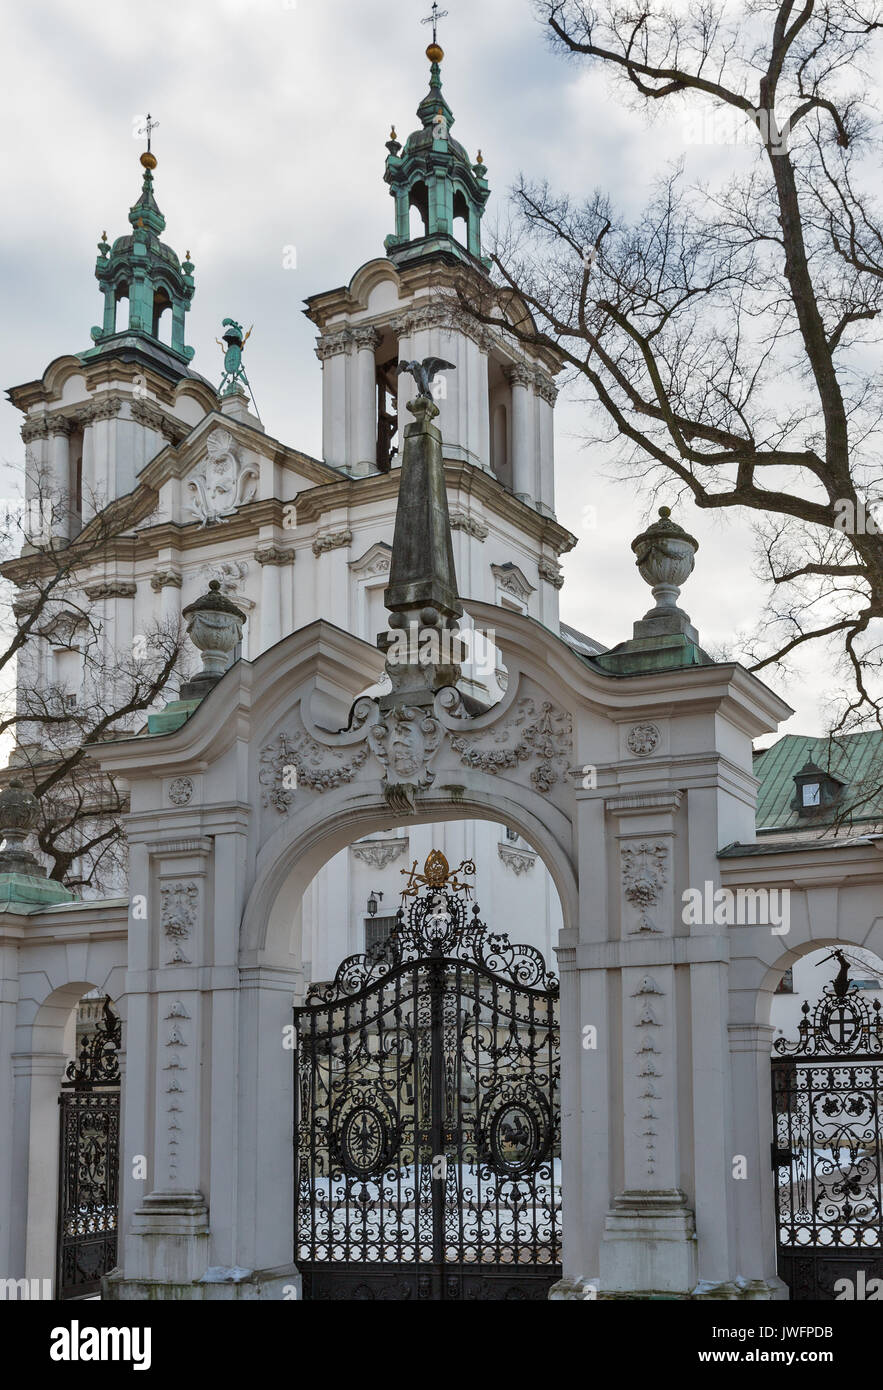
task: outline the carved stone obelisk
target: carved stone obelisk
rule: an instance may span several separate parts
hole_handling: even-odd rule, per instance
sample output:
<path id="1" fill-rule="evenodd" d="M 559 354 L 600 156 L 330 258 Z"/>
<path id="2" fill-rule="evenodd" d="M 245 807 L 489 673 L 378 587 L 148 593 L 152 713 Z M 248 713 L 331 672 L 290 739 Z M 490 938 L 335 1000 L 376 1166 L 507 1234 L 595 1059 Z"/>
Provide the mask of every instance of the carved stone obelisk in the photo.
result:
<path id="1" fill-rule="evenodd" d="M 455 684 L 460 675 L 458 625 L 463 610 L 458 597 L 442 455 L 442 435 L 433 421 L 440 411 L 430 398 L 421 394 L 406 407 L 415 418 L 405 429 L 403 455 L 389 581 L 385 594 L 390 630 L 379 637 L 378 644 L 387 656 L 386 668 L 392 684 L 392 692 L 381 699 L 382 708 L 400 702 L 404 695 L 410 705 L 429 705 L 438 689 Z"/>

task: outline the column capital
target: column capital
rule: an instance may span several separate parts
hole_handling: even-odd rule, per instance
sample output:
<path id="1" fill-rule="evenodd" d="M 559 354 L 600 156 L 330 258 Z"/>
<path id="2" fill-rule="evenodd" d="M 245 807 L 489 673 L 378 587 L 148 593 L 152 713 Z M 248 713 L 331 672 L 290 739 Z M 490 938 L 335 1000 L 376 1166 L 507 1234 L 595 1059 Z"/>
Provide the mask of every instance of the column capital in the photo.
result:
<path id="1" fill-rule="evenodd" d="M 253 557 L 259 565 L 282 566 L 295 563 L 296 554 L 293 548 L 284 548 L 271 544 L 255 550 Z"/>
<path id="2" fill-rule="evenodd" d="M 527 365 L 523 363 L 517 363 L 506 369 L 506 376 L 511 386 L 519 386 L 527 388 L 535 384 L 535 377 L 533 373 Z"/>

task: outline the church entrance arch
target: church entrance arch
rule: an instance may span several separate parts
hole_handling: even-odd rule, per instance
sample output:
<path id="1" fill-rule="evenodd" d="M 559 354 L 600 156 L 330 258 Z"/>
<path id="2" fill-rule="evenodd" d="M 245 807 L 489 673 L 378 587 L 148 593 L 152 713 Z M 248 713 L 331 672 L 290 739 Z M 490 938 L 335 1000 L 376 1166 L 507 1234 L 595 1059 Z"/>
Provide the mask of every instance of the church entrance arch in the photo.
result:
<path id="1" fill-rule="evenodd" d="M 470 898 L 475 865 L 468 860 L 452 870 L 442 852 L 433 849 L 420 872 L 411 869 L 392 935 L 381 949 L 344 959 L 331 983 L 310 988 L 305 1004 L 295 1010 L 295 1255 L 306 1299 L 544 1299 L 561 1274 L 560 1067 L 558 984 L 537 948 L 510 942 L 506 934 L 489 929 Z"/>

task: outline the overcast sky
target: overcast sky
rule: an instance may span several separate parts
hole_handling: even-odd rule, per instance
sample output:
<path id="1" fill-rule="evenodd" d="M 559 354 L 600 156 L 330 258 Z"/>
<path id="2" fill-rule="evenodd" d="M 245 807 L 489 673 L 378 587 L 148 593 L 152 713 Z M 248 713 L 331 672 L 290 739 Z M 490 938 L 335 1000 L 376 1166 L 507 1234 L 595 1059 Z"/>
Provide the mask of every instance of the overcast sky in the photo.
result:
<path id="1" fill-rule="evenodd" d="M 102 299 L 92 270 L 102 229 L 111 240 L 129 230 L 125 214 L 139 193 L 141 140 L 132 137 L 148 108 L 155 118 L 156 196 L 168 224 L 163 239 L 195 261 L 196 294 L 186 326 L 196 369 L 214 382 L 220 374 L 219 325 L 226 314 L 255 327 L 247 349 L 247 370 L 268 432 L 314 455 L 321 452 L 321 382 L 312 326 L 301 312 L 304 296 L 344 284 L 359 265 L 383 252 L 383 237 L 393 229 L 393 202 L 381 178 L 391 122 L 402 140 L 417 124 L 414 110 L 427 89 L 427 0 L 155 0 L 150 3 L 41 0 L 7 8 L 0 68 L 4 93 L 0 259 L 4 305 L 0 380 L 6 386 L 37 378 L 53 358 L 90 347 L 89 327 L 101 321 Z M 679 112 L 652 125 L 624 107 L 603 76 L 552 54 L 526 0 L 447 0 L 439 37 L 446 51 L 443 86 L 456 120 L 454 133 L 473 155 L 481 147 L 493 192 L 486 218 L 504 208 L 508 190 L 520 171 L 576 193 L 602 188 L 629 211 L 642 204 L 654 176 L 683 149 L 692 179 L 735 168 L 746 152 L 721 141 L 700 143 Z M 650 517 L 632 484 L 610 480 L 611 460 L 580 444 L 585 408 L 562 397 L 556 412 L 558 515 L 580 540 L 566 561 L 561 618 L 611 645 L 631 635 L 631 625 L 653 602 L 636 571 L 628 543 Z M 699 513 L 685 501 L 675 517 L 701 540 L 696 569 L 681 598 L 707 644 L 728 646 L 759 612 L 763 591 L 751 574 L 751 536 L 743 518 Z M 826 692 L 833 687 L 819 650 L 790 682 L 771 682 L 798 711 L 787 731 L 822 732 Z M 0 412 L 0 459 L 20 461 L 19 414 L 4 400 Z M 284 268 L 285 247 L 296 247 L 296 268 Z"/>

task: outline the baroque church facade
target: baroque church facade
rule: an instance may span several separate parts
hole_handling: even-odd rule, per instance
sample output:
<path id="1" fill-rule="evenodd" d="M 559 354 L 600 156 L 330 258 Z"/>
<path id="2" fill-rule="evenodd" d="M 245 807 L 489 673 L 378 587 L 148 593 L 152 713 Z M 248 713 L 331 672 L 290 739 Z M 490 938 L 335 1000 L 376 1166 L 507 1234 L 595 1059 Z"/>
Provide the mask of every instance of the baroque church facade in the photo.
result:
<path id="1" fill-rule="evenodd" d="M 129 211 L 130 234 L 99 244 L 95 272 L 103 297 L 103 318 L 89 351 L 53 360 L 41 379 L 10 390 L 10 400 L 26 414 L 21 433 L 31 461 L 31 499 L 41 478 L 52 495 L 70 497 L 70 539 L 109 504 L 125 498 L 134 520 L 83 579 L 83 593 L 112 650 L 127 651 L 156 623 L 173 624 L 214 578 L 247 618 L 236 656 L 252 661 L 291 631 L 323 618 L 373 644 L 383 629 L 400 457 L 396 429 L 413 383 L 395 370 L 399 361 L 437 356 L 453 363 L 438 395 L 456 572 L 462 594 L 530 616 L 589 652 L 599 646 L 559 625 L 560 557 L 576 543 L 554 512 L 554 360 L 460 319 L 455 324 L 443 297 L 457 269 L 480 258 L 480 222 L 489 191 L 480 153 L 474 165 L 459 142 L 432 134 L 453 124 L 437 62 L 417 113 L 421 124 L 403 148 L 391 133 L 385 177 L 394 198 L 396 232 L 387 238 L 386 254 L 359 267 L 346 287 L 310 296 L 305 313 L 315 325 L 322 381 L 323 458 L 317 460 L 267 435 L 237 377 L 222 392 L 193 370 L 184 330 L 194 291 L 194 264 L 160 240 L 166 224 L 155 197 L 155 157 L 145 154 L 141 194 Z M 557 895 L 536 851 L 506 827 L 461 824 L 406 833 L 397 828 L 339 855 L 316 879 L 303 906 L 311 967 L 323 979 L 348 954 L 379 935 L 366 907 L 371 894 L 388 909 L 376 915 L 388 924 L 396 909 L 402 869 L 436 845 L 454 862 L 470 857 L 480 866 L 478 899 L 498 902 L 503 915 L 549 956 L 561 924 Z M 30 644 L 21 668 L 21 684 L 64 684 L 75 696 L 81 676 L 77 636 L 64 628 Z M 504 679 L 491 641 L 481 639 L 460 684 L 480 702 L 499 697 Z M 268 759 L 261 796 L 282 814 L 292 795 Z M 39 750 L 36 744 L 13 755 L 13 764 Z M 411 237 L 412 207 L 423 223 Z"/>
<path id="2" fill-rule="evenodd" d="M 40 379 L 10 389 L 28 452 L 31 499 L 65 496 L 70 544 L 123 506 L 127 520 L 70 584 L 73 613 L 26 644 L 19 683 L 76 688 L 83 675 L 75 608 L 87 603 L 109 652 L 136 650 L 155 624 L 186 625 L 202 667 L 90 757 L 128 793 L 126 878 L 96 897 L 52 883 L 24 845 L 35 810 L 21 788 L 0 794 L 0 940 L 9 988 L 0 1000 L 0 1267 L 21 1280 L 55 1276 L 58 1297 L 211 1299 L 726 1298 L 828 1297 L 836 1274 L 877 1271 L 880 1216 L 838 1198 L 837 1233 L 878 1232 L 862 1253 L 793 1201 L 809 1167 L 825 1201 L 833 1138 L 818 1161 L 783 1142 L 805 1118 L 800 1080 L 811 1023 L 776 1064 L 775 993 L 793 965 L 825 947 L 838 970 L 812 1013 L 813 1042 L 883 1053 L 879 1015 L 850 985 L 845 947 L 882 954 L 879 837 L 758 840 L 752 743 L 789 717 L 788 705 L 738 664 L 712 662 L 677 600 L 698 546 L 664 509 L 632 546 L 656 603 L 610 651 L 559 621 L 560 559 L 576 542 L 554 511 L 554 416 L 558 358 L 456 311 L 462 275 L 486 275 L 479 228 L 489 193 L 486 166 L 454 138 L 435 41 L 418 126 L 403 144 L 391 132 L 384 177 L 395 202 L 394 232 L 346 286 L 307 299 L 322 375 L 322 459 L 272 439 L 250 403 L 242 326 L 224 319 L 225 375 L 219 390 L 194 371 L 185 332 L 196 267 L 165 244 L 150 149 L 127 235 L 99 243 L 96 274 L 105 304 L 89 350 L 55 359 Z M 78 1146 L 85 1134 L 117 1160 L 84 1186 Z M 459 655 L 416 658 L 401 634 L 431 643 L 460 631 Z M 105 1000 L 92 1042 L 73 1031 L 83 996 Z M 39 737 L 23 724 L 9 774 L 39 757 Z M 26 612 L 31 552 L 7 566 Z M 864 1154 L 841 1158 L 865 1193 L 873 1186 Z M 786 891 L 791 912 L 763 918 L 762 903 Z"/>

